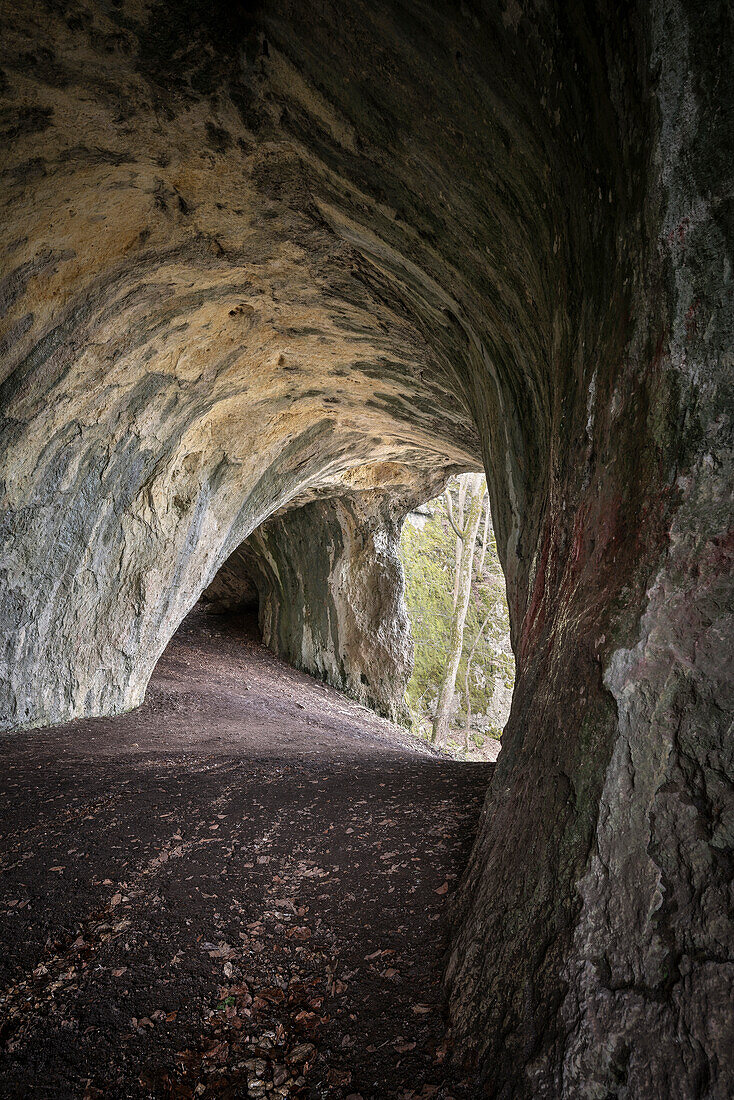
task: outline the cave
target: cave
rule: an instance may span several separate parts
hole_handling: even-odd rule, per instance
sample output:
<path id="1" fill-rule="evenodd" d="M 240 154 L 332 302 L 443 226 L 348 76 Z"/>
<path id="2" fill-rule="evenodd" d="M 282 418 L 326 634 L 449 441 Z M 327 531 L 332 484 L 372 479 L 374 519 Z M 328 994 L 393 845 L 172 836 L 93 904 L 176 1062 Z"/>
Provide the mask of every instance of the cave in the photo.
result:
<path id="1" fill-rule="evenodd" d="M 732 877 L 731 415 L 732 411 L 732 7 L 722 0 L 538 3 L 533 0 L 377 0 L 366 2 L 143 0 L 20 0 L 1 9 L 0 64 L 3 273 L 0 283 L 1 725 L 4 745 L 66 723 L 115 716 L 140 705 L 161 653 L 199 597 L 241 599 L 257 574 L 265 640 L 280 656 L 397 721 L 410 653 L 396 548 L 403 516 L 459 471 L 485 469 L 507 591 L 517 672 L 512 710 L 467 867 L 452 901 L 451 947 L 444 974 L 454 1058 L 475 1080 L 476 1096 L 725 1098 L 734 1092 Z"/>

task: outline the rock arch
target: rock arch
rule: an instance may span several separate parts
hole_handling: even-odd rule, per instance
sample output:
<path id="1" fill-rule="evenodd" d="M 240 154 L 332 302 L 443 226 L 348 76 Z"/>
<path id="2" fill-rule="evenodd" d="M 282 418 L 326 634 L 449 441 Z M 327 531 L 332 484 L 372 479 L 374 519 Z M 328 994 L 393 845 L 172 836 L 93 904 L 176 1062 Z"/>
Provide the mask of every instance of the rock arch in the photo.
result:
<path id="1" fill-rule="evenodd" d="M 456 916 L 450 976 L 452 1023 L 462 1051 L 494 1095 L 725 1095 L 730 1067 L 731 930 L 726 905 L 731 852 L 730 674 L 724 640 L 730 597 L 731 144 L 724 98 L 731 83 L 731 12 L 716 3 L 461 4 L 182 3 L 21 3 L 4 14 L 0 62 L 3 103 L 2 460 L 2 721 L 5 728 L 31 727 L 135 706 L 166 640 L 223 563 L 265 519 L 289 528 L 295 506 L 311 508 L 314 545 L 327 545 L 329 524 L 369 498 L 369 531 L 431 478 L 484 461 L 508 589 L 518 676 L 511 723 Z M 281 617 L 282 645 L 304 641 Z"/>

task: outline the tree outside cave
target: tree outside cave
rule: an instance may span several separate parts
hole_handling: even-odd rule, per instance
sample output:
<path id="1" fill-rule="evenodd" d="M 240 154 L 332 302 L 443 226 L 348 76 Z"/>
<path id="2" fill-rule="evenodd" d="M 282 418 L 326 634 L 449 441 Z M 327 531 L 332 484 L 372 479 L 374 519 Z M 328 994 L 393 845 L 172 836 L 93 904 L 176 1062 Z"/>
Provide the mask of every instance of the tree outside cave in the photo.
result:
<path id="1" fill-rule="evenodd" d="M 510 641 L 505 581 L 496 548 L 484 475 L 469 474 L 451 479 L 443 496 L 420 507 L 406 518 L 401 535 L 401 556 L 405 573 L 406 599 L 415 645 L 414 670 L 405 695 L 415 735 L 438 743 L 456 755 L 472 759 L 495 759 L 511 704 L 515 667 Z"/>

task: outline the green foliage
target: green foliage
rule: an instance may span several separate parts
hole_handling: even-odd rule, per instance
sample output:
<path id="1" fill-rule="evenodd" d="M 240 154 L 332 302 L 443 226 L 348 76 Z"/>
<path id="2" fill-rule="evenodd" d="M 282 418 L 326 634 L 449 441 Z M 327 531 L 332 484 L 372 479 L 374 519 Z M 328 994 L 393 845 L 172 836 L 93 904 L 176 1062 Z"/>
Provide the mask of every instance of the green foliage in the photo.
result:
<path id="1" fill-rule="evenodd" d="M 445 665 L 452 617 L 456 538 L 450 526 L 443 500 L 439 499 L 428 505 L 433 513 L 421 529 L 406 520 L 401 537 L 401 551 L 406 583 L 406 598 L 415 644 L 415 665 L 406 696 L 415 727 L 421 728 L 439 691 Z M 509 622 L 504 579 L 491 529 L 483 568 L 480 574 L 482 523 L 475 553 L 471 595 L 465 628 L 463 652 L 456 685 L 461 698 L 460 723 L 466 720 L 466 702 L 464 695 L 466 662 L 485 617 L 491 611 L 484 633 L 474 652 L 469 681 L 469 690 L 472 714 L 487 712 L 497 679 L 511 686 L 514 680 L 514 661 L 508 646 Z"/>

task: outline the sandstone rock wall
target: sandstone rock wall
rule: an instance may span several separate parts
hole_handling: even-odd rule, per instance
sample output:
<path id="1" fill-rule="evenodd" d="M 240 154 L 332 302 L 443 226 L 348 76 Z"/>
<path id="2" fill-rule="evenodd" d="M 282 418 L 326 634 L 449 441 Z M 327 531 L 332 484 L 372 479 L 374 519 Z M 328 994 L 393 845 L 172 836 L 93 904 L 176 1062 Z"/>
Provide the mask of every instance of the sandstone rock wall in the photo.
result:
<path id="1" fill-rule="evenodd" d="M 403 698 L 412 667 L 413 645 L 403 595 L 403 578 L 399 555 L 400 528 L 405 514 L 417 500 L 436 494 L 439 487 L 433 479 L 418 479 L 406 472 L 408 483 L 401 491 L 396 483 L 391 494 L 371 488 L 340 497 L 313 501 L 267 521 L 229 557 L 202 597 L 212 605 L 231 610 L 257 602 L 264 643 L 291 663 L 317 675 L 396 722 L 407 718 Z M 390 480 L 390 471 L 379 471 L 383 483 Z"/>
<path id="2" fill-rule="evenodd" d="M 646 161 L 637 170 L 646 184 L 637 215 L 641 249 L 617 247 L 618 262 L 632 262 L 630 312 L 619 357 L 600 359 L 585 388 L 587 406 L 561 410 L 579 464 L 559 461 L 530 578 L 529 597 L 521 620 L 515 705 L 486 809 L 486 820 L 455 916 L 463 923 L 450 966 L 455 1021 L 470 1044 L 479 1007 L 487 1040 L 480 1062 L 490 1094 L 577 1097 L 619 1096 L 727 1097 L 734 1081 L 731 1004 L 734 942 L 729 906 L 732 846 L 732 662 L 724 638 L 732 629 L 731 431 L 732 297 L 728 182 L 720 157 L 733 138 L 723 110 L 721 70 L 731 68 L 732 14 L 720 7 L 655 4 L 644 13 L 645 63 L 636 97 L 648 110 Z M 514 872 L 509 844 L 518 845 L 535 869 L 522 882 Z M 609 79 L 617 102 L 631 91 Z"/>
<path id="3" fill-rule="evenodd" d="M 272 512 L 315 489 L 339 493 L 343 475 L 376 463 L 408 461 L 415 470 L 476 463 L 480 445 L 465 399 L 447 378 L 449 358 L 430 328 L 451 328 L 437 305 L 429 325 L 418 325 L 405 294 L 381 288 L 381 275 L 332 228 L 309 189 L 309 161 L 278 127 L 274 103 L 261 97 L 266 46 L 245 20 L 230 33 L 226 5 L 210 11 L 199 5 L 121 9 L 82 4 L 73 10 L 29 4 L 4 13 L 0 58 L 4 99 L 2 349 L 2 505 L 0 726 L 11 729 L 126 709 L 140 702 L 151 670 L 176 626 L 227 556 Z M 245 96 L 256 96 L 257 111 L 246 109 Z"/>

